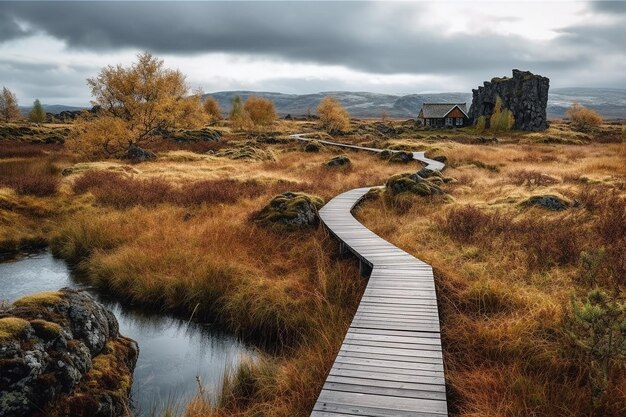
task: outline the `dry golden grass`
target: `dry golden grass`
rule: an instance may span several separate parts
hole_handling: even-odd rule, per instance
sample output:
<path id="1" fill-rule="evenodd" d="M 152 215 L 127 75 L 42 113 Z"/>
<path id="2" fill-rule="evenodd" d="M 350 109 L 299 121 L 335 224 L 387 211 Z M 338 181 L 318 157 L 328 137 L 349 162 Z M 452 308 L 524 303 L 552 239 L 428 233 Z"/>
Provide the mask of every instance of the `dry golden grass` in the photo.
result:
<path id="1" fill-rule="evenodd" d="M 189 406 L 185 416 L 308 416 L 365 285 L 352 261 L 337 258 L 336 243 L 319 228 L 285 233 L 255 225 L 249 218 L 280 191 L 299 191 L 329 199 L 351 188 L 383 184 L 393 174 L 418 170 L 417 164 L 392 164 L 370 153 L 347 151 L 352 162 L 349 167 L 329 168 L 324 163 L 345 151 L 326 146 L 316 153 L 303 152 L 304 143 L 282 140 L 290 133 L 315 130 L 315 122 L 278 121 L 266 135 L 280 139 L 272 142 L 250 133 L 234 133 L 225 121 L 218 128 L 225 136 L 218 149 L 240 149 L 247 146 L 273 153 L 275 160 L 244 160 L 205 154 L 202 146 L 180 149 L 162 145 L 157 161 L 133 165 L 114 160 L 75 164 L 65 159 L 60 165 L 71 174 L 62 178 L 59 192 L 51 197 L 20 196 L 10 189 L 0 189 L 0 224 L 0 243 L 12 236 L 36 236 L 51 240 L 54 251 L 75 264 L 87 281 L 129 301 L 183 314 L 218 324 L 258 343 L 280 348 L 253 364 L 247 364 L 229 374 L 216 407 L 201 393 Z M 359 131 L 335 140 L 396 149 L 425 150 L 429 156 L 446 155 L 449 167 L 444 174 L 457 180 L 442 187 L 451 197 L 375 199 L 362 205 L 358 217 L 380 235 L 435 266 L 452 414 L 462 416 L 589 415 L 585 361 L 565 340 L 562 330 L 570 295 L 581 286 L 579 252 L 615 239 L 616 219 L 603 195 L 611 192 L 622 197 L 626 191 L 626 146 L 622 143 L 596 143 L 592 135 L 574 133 L 564 124 L 556 124 L 545 134 L 571 144 L 543 143 L 541 134 L 508 133 L 495 145 L 474 145 L 477 135 L 467 129 L 456 131 L 404 131 L 391 139 Z M 131 204 L 112 204 L 124 197 L 107 191 L 89 171 L 117 172 L 129 185 L 143 187 Z M 558 213 L 520 207 L 520 203 L 536 194 L 553 194 L 579 203 L 579 207 Z M 619 415 L 624 411 L 626 378 L 621 370 L 613 375 L 605 415 Z M 219 200 L 202 192 L 189 201 L 171 196 L 197 183 L 222 186 Z M 253 184 L 254 192 L 231 198 L 243 184 Z M 605 275 L 615 278 L 624 266 L 615 262 Z M 166 192 L 154 199 L 157 182 Z M 616 261 L 620 254 L 613 250 L 608 256 Z M 607 132 L 621 128 L 608 126 Z"/>
<path id="2" fill-rule="evenodd" d="M 616 365 L 600 409 L 592 410 L 588 385 L 589 364 L 565 335 L 570 296 L 585 291 L 589 284 L 580 278 L 584 273 L 579 258 L 583 250 L 592 252 L 604 246 L 608 252 L 600 279 L 606 288 L 615 289 L 623 298 L 626 244 L 626 217 L 624 201 L 626 197 L 626 144 L 594 144 L 578 146 L 552 145 L 499 145 L 481 146 L 446 143 L 439 153 L 448 156 L 449 166 L 445 174 L 458 180 L 444 187 L 454 200 L 412 198 L 412 204 L 398 207 L 388 200 L 380 199 L 366 203 L 358 210 L 358 217 L 375 232 L 435 267 L 440 308 L 446 369 L 453 415 L 465 416 L 592 415 L 620 416 L 626 411 L 626 397 L 622 388 L 626 382 L 623 363 Z M 519 203 L 536 194 L 556 194 L 578 201 L 578 207 L 559 213 L 521 207 Z"/>

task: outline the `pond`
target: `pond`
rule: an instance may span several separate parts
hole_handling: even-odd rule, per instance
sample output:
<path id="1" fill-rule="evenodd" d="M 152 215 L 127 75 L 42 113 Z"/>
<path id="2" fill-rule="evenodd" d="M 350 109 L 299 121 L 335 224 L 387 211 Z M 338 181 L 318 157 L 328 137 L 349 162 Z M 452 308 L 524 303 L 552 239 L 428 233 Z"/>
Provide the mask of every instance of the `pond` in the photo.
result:
<path id="1" fill-rule="evenodd" d="M 51 253 L 46 251 L 9 262 L 0 263 L 0 299 L 12 301 L 22 296 L 35 292 L 55 290 L 65 287 L 80 288 L 87 290 L 114 313 L 119 323 L 120 333 L 133 339 L 139 344 L 140 352 L 134 375 L 132 390 L 133 406 L 137 415 L 144 416 L 157 415 L 169 404 L 182 404 L 196 394 L 199 379 L 206 393 L 215 395 L 221 387 L 225 370 L 236 366 L 244 358 L 254 357 L 255 352 L 232 336 L 198 323 L 191 322 L 167 315 L 129 307 L 98 293 L 95 289 L 82 284 L 74 278 L 66 263 L 53 257 Z"/>

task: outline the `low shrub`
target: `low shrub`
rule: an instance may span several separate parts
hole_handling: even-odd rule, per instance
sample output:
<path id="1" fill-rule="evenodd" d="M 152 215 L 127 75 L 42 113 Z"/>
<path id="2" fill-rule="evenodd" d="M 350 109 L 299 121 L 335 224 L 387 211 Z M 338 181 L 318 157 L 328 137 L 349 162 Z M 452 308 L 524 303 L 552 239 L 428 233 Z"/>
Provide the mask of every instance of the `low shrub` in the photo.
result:
<path id="1" fill-rule="evenodd" d="M 526 186 L 530 188 L 552 185 L 556 184 L 560 181 L 553 177 L 538 171 L 530 170 L 518 170 L 509 174 L 509 178 L 510 178 L 513 184 L 520 186 Z"/>
<path id="2" fill-rule="evenodd" d="M 26 160 L 12 160 L 0 162 L 0 187 L 4 186 L 14 189 L 18 194 L 31 195 L 40 197 L 44 197 L 54 195 L 58 190 L 60 185 L 59 170 L 51 159 L 28 159 Z"/>
<path id="3" fill-rule="evenodd" d="M 265 186 L 255 181 L 239 181 L 231 179 L 201 180 L 185 184 L 180 187 L 176 187 L 162 178 L 139 179 L 125 176 L 121 173 L 109 171 L 88 171 L 76 180 L 73 185 L 73 191 L 78 194 L 90 192 L 96 197 L 96 201 L 100 204 L 117 208 L 125 208 L 138 205 L 149 206 L 165 203 L 180 205 L 212 204 L 223 203 L 233 203 L 242 198 L 250 198 L 258 196 L 265 190 Z"/>
<path id="4" fill-rule="evenodd" d="M 587 108 L 577 103 L 573 103 L 566 113 L 566 115 L 570 118 L 572 127 L 576 130 L 583 132 L 588 131 L 598 127 L 603 123 L 602 117 L 595 111 Z"/>

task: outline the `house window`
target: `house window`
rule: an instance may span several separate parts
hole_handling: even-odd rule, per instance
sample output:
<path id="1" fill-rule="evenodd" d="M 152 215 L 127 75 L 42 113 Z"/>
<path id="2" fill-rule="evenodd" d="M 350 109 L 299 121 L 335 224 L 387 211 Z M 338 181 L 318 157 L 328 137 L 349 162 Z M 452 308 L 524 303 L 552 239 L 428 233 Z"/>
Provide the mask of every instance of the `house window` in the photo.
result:
<path id="1" fill-rule="evenodd" d="M 462 126 L 463 124 L 463 118 L 456 118 L 456 126 Z"/>
<path id="2" fill-rule="evenodd" d="M 425 122 L 426 126 L 430 126 L 431 123 L 430 119 L 425 119 Z"/>
<path id="3" fill-rule="evenodd" d="M 446 118 L 445 121 L 445 125 L 448 126 L 452 126 L 453 124 L 453 118 Z"/>

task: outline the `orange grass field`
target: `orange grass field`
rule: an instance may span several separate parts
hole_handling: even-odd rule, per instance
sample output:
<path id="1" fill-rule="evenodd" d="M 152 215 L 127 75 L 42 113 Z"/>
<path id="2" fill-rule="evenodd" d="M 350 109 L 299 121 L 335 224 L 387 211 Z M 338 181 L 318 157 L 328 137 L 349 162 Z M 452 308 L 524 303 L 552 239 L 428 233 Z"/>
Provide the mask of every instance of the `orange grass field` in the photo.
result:
<path id="1" fill-rule="evenodd" d="M 262 348 L 261 358 L 227 374 L 218 404 L 211 404 L 201 389 L 184 416 L 308 416 L 366 285 L 354 260 L 340 258 L 336 244 L 321 227 L 289 231 L 255 224 L 252 216 L 279 192 L 298 191 L 320 196 L 325 200 L 354 187 L 384 184 L 391 175 L 419 170 L 417 164 L 398 164 L 382 160 L 376 155 L 324 147 L 318 152 L 303 152 L 303 144 L 285 139 L 288 133 L 316 130 L 313 123 L 280 121 L 275 131 L 259 135 L 226 132 L 219 145 L 178 147 L 170 143 L 154 143 L 157 161 L 131 165 L 119 160 L 82 162 L 59 146 L 0 143 L 0 252 L 10 253 L 49 243 L 54 253 L 74 264 L 84 280 L 126 301 L 173 312 L 221 326 Z M 573 132 L 564 124 L 556 124 L 544 133 L 512 133 L 494 144 L 472 144 L 480 136 L 471 131 L 409 131 L 388 139 L 369 130 L 372 121 L 355 126 L 352 134 L 333 140 L 409 150 L 425 150 L 428 156 L 446 156 L 448 169 L 443 174 L 455 180 L 442 186 L 445 196 L 374 195 L 358 208 L 355 216 L 374 232 L 435 267 L 451 416 L 537 416 L 626 415 L 626 374 L 624 357 L 614 356 L 604 364 L 607 371 L 602 393 L 590 390 L 597 382 L 594 358 L 573 338 L 572 295 L 582 299 L 589 290 L 599 286 L 623 301 L 626 267 L 626 144 L 621 141 L 621 126 L 605 126 L 598 136 Z M 555 194 L 574 206 L 558 213 L 521 204 L 532 195 Z M 348 167 L 327 168 L 324 163 L 334 156 L 346 153 L 352 162 Z"/>

